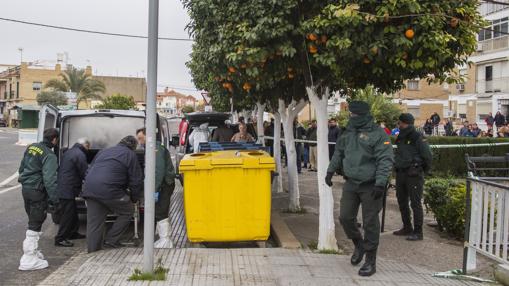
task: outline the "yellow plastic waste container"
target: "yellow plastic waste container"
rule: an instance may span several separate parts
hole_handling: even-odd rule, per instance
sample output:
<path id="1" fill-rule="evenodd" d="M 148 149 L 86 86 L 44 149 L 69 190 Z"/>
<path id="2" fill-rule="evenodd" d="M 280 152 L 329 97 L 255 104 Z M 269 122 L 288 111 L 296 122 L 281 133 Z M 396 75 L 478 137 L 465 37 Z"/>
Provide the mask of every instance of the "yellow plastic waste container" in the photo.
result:
<path id="1" fill-rule="evenodd" d="M 188 239 L 192 242 L 222 242 L 245 241 L 263 241 L 268 239 L 270 231 L 271 191 L 271 171 L 275 171 L 275 161 L 268 153 L 261 151 L 249 151 L 218 151 L 207 153 L 199 153 L 186 155 L 180 162 L 179 171 L 183 175 L 184 183 L 184 205 Z"/>

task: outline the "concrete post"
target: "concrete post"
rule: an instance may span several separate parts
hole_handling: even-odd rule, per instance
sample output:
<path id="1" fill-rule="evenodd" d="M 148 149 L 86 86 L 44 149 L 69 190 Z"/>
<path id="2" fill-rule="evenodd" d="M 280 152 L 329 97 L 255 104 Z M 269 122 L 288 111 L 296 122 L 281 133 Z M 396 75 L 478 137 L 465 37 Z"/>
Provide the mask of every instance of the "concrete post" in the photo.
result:
<path id="1" fill-rule="evenodd" d="M 154 256 L 154 233 L 155 211 L 154 188 L 155 190 L 155 155 L 156 133 L 156 115 L 157 71 L 158 47 L 158 18 L 159 0 L 149 0 L 149 17 L 148 40 L 148 62 L 146 112 L 146 143 L 145 166 L 144 199 L 145 206 L 144 213 L 144 245 L 143 268 L 144 272 L 153 272 Z"/>

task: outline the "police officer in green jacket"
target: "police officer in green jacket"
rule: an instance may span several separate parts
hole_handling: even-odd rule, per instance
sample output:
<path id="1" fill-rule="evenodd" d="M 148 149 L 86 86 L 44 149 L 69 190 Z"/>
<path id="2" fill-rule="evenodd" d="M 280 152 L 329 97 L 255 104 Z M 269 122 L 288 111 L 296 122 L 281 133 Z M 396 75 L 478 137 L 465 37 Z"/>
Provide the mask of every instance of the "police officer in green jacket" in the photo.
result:
<path id="1" fill-rule="evenodd" d="M 327 185 L 332 186 L 333 173 L 338 172 L 346 179 L 340 203 L 340 215 L 339 219 L 348 238 L 352 239 L 355 248 L 351 260 L 351 265 L 358 265 L 363 259 L 366 253 L 365 262 L 358 272 L 360 276 L 372 276 L 376 271 L 376 256 L 379 243 L 380 229 L 379 213 L 382 208 L 382 200 L 387 182 L 392 170 L 394 159 L 392 147 L 389 137 L 373 120 L 368 103 L 360 101 L 354 101 L 349 104 L 350 118 L 346 129 L 337 142 L 334 154 L 329 164 L 325 181 Z M 364 234 L 364 238 L 357 224 L 358 210 L 361 205 Z"/>
<path id="2" fill-rule="evenodd" d="M 48 263 L 42 254 L 38 249 L 38 241 L 42 235 L 41 228 L 47 216 L 47 211 L 54 211 L 58 203 L 57 190 L 57 174 L 58 164 L 56 155 L 52 150 L 58 143 L 59 133 L 57 129 L 51 128 L 44 131 L 42 142 L 29 145 L 25 152 L 19 168 L 19 177 L 18 181 L 22 184 L 22 194 L 24 201 L 24 205 L 28 218 L 28 229 L 26 233 L 26 237 L 23 243 L 23 250 L 24 254 L 20 260 L 19 270 L 31 270 L 42 269 L 48 267 Z"/>
<path id="3" fill-rule="evenodd" d="M 154 248 L 173 248 L 173 243 L 170 236 L 171 234 L 171 222 L 169 216 L 170 204 L 170 200 L 174 190 L 176 174 L 171 158 L 170 152 L 159 142 L 156 143 L 156 173 L 155 178 L 156 188 L 155 195 L 156 201 L 155 208 L 156 230 L 160 238 L 154 244 Z M 137 138 L 140 145 L 144 148 L 146 141 L 146 128 L 137 129 Z"/>
<path id="4" fill-rule="evenodd" d="M 428 144 L 421 134 L 415 130 L 414 123 L 414 118 L 411 114 L 405 113 L 400 115 L 398 124 L 400 131 L 396 141 L 397 146 L 395 159 L 396 181 L 396 193 L 403 223 L 403 227 L 392 234 L 402 236 L 407 236 L 406 240 L 413 241 L 423 240 L 423 216 L 422 199 L 424 180 L 424 173 L 426 173 L 431 169 L 432 157 L 432 153 Z M 412 209 L 414 222 L 412 227 L 409 204 L 409 200 Z"/>

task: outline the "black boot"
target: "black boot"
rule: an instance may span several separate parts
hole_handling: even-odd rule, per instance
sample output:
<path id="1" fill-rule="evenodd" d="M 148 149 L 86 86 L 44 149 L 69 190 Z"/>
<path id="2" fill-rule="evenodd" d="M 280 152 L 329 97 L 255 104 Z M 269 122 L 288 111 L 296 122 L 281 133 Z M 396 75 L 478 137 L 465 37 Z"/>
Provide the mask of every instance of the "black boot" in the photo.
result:
<path id="1" fill-rule="evenodd" d="M 358 273 L 361 276 L 370 276 L 376 273 L 376 250 L 366 251 L 366 257 L 365 262 L 361 268 L 360 269 Z"/>
<path id="2" fill-rule="evenodd" d="M 354 239 L 352 240 L 355 246 L 354 252 L 353 253 L 351 257 L 351 264 L 354 265 L 354 266 L 359 264 L 363 259 L 365 253 L 364 249 L 362 245 L 362 240 Z"/>
<path id="3" fill-rule="evenodd" d="M 413 231 L 412 227 L 404 226 L 404 227 L 398 230 L 393 232 L 393 235 L 400 236 L 407 236 L 412 234 L 413 232 Z"/>

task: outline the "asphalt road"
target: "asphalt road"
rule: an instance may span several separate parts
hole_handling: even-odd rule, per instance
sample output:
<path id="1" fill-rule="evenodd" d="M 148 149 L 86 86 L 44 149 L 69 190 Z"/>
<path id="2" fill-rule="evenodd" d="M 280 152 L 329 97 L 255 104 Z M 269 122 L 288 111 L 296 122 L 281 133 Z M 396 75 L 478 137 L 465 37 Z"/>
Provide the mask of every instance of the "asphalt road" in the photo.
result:
<path id="1" fill-rule="evenodd" d="M 73 255 L 78 252 L 86 249 L 84 240 L 78 241 L 76 247 L 70 248 L 56 248 L 53 244 L 53 238 L 57 230 L 57 226 L 52 223 L 50 218 L 47 219 L 43 227 L 43 235 L 39 243 L 40 248 L 47 259 L 50 265 L 49 269 L 28 272 L 18 271 L 19 260 L 22 254 L 22 244 L 24 239 L 27 226 L 27 217 L 24 210 L 23 201 L 20 188 L 12 188 L 18 185 L 17 178 L 5 185 L 0 187 L 0 252 L 1 256 L 0 263 L 0 286 L 27 285 L 36 285 L 65 262 Z M 16 172 L 25 148 L 20 146 L 15 145 L 18 136 L 16 130 L 3 128 L 0 128 L 0 184 Z"/>

